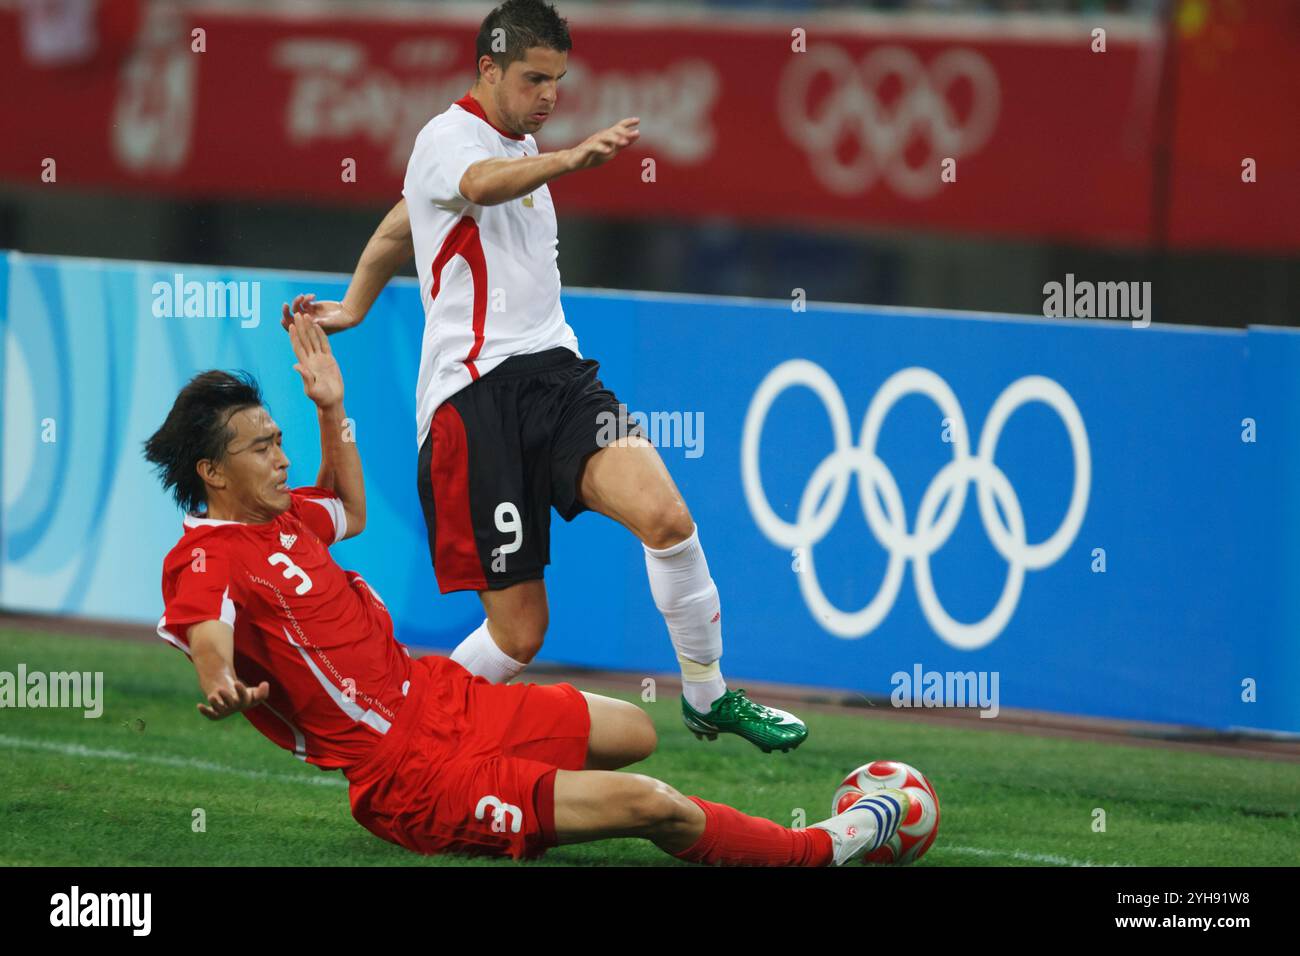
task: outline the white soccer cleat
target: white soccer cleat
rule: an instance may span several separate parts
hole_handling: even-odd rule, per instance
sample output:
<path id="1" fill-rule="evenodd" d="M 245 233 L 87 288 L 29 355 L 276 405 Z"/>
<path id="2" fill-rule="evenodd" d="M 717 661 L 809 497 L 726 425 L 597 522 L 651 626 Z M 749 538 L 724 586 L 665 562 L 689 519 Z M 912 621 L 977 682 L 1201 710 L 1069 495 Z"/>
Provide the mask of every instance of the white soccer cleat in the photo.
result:
<path id="1" fill-rule="evenodd" d="M 864 795 L 844 811 L 824 821 L 810 826 L 826 830 L 831 836 L 834 844 L 833 863 L 838 866 L 878 849 L 893 837 L 902 821 L 906 818 L 911 807 L 910 797 L 903 791 L 896 789 L 879 789 Z"/>

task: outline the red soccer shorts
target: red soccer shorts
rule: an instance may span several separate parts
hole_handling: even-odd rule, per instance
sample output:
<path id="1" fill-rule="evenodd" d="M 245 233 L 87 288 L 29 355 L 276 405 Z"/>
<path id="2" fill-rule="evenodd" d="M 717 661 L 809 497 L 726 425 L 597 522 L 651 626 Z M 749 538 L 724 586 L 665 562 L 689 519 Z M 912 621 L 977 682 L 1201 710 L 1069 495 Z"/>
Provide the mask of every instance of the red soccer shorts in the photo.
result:
<path id="1" fill-rule="evenodd" d="M 414 660 L 406 699 L 387 733 L 365 760 L 348 770 L 352 815 L 361 825 L 379 837 L 419 853 L 459 852 L 524 858 L 537 856 L 556 843 L 553 796 L 556 769 L 583 770 L 589 741 L 590 717 L 585 698 L 573 685 L 493 684 L 472 674 L 446 657 L 428 656 Z"/>

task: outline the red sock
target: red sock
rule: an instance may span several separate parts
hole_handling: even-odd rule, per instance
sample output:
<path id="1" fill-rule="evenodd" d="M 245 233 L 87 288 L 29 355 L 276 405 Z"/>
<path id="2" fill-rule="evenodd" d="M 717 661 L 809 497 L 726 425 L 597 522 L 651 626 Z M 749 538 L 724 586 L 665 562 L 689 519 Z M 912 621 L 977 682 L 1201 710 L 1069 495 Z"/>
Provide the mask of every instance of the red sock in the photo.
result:
<path id="1" fill-rule="evenodd" d="M 686 861 L 714 865 L 801 866 L 827 866 L 832 860 L 833 846 L 830 834 L 821 829 L 791 829 L 766 819 L 747 815 L 727 805 L 709 802 L 691 795 L 691 800 L 701 808 L 706 817 L 704 833 L 691 847 L 673 855 Z"/>

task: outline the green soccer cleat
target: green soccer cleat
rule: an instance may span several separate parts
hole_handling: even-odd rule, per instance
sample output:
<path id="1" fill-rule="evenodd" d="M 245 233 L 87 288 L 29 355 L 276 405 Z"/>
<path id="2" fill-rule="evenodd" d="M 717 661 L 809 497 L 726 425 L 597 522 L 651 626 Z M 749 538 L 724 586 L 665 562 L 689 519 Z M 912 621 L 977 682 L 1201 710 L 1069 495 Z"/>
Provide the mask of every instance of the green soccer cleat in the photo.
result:
<path id="1" fill-rule="evenodd" d="M 719 733 L 734 733 L 754 744 L 765 753 L 777 750 L 784 752 L 799 746 L 807 737 L 807 726 L 792 714 L 756 703 L 748 699 L 743 688 L 727 692 L 714 702 L 708 714 L 702 714 L 694 709 L 683 696 L 681 700 L 683 723 L 700 739 L 715 740 Z"/>

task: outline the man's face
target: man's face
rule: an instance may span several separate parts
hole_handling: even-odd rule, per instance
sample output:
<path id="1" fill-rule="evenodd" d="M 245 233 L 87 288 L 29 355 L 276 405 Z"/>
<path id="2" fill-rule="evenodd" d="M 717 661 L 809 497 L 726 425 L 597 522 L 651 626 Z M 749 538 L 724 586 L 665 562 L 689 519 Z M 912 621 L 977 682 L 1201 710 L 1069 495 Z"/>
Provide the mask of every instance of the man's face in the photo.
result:
<path id="1" fill-rule="evenodd" d="M 517 135 L 536 133 L 556 107 L 558 80 L 566 73 L 567 54 L 544 47 L 528 48 L 524 60 L 511 63 L 504 74 L 496 73 L 500 78 L 492 87 L 494 102 L 506 128 Z"/>
<path id="2" fill-rule="evenodd" d="M 228 506 L 237 506 L 240 511 L 256 521 L 270 520 L 290 508 L 291 500 L 287 485 L 287 473 L 290 462 L 282 449 L 282 433 L 265 408 L 260 406 L 241 410 L 231 417 L 229 423 L 235 435 L 227 444 L 224 458 L 214 473 Z"/>

